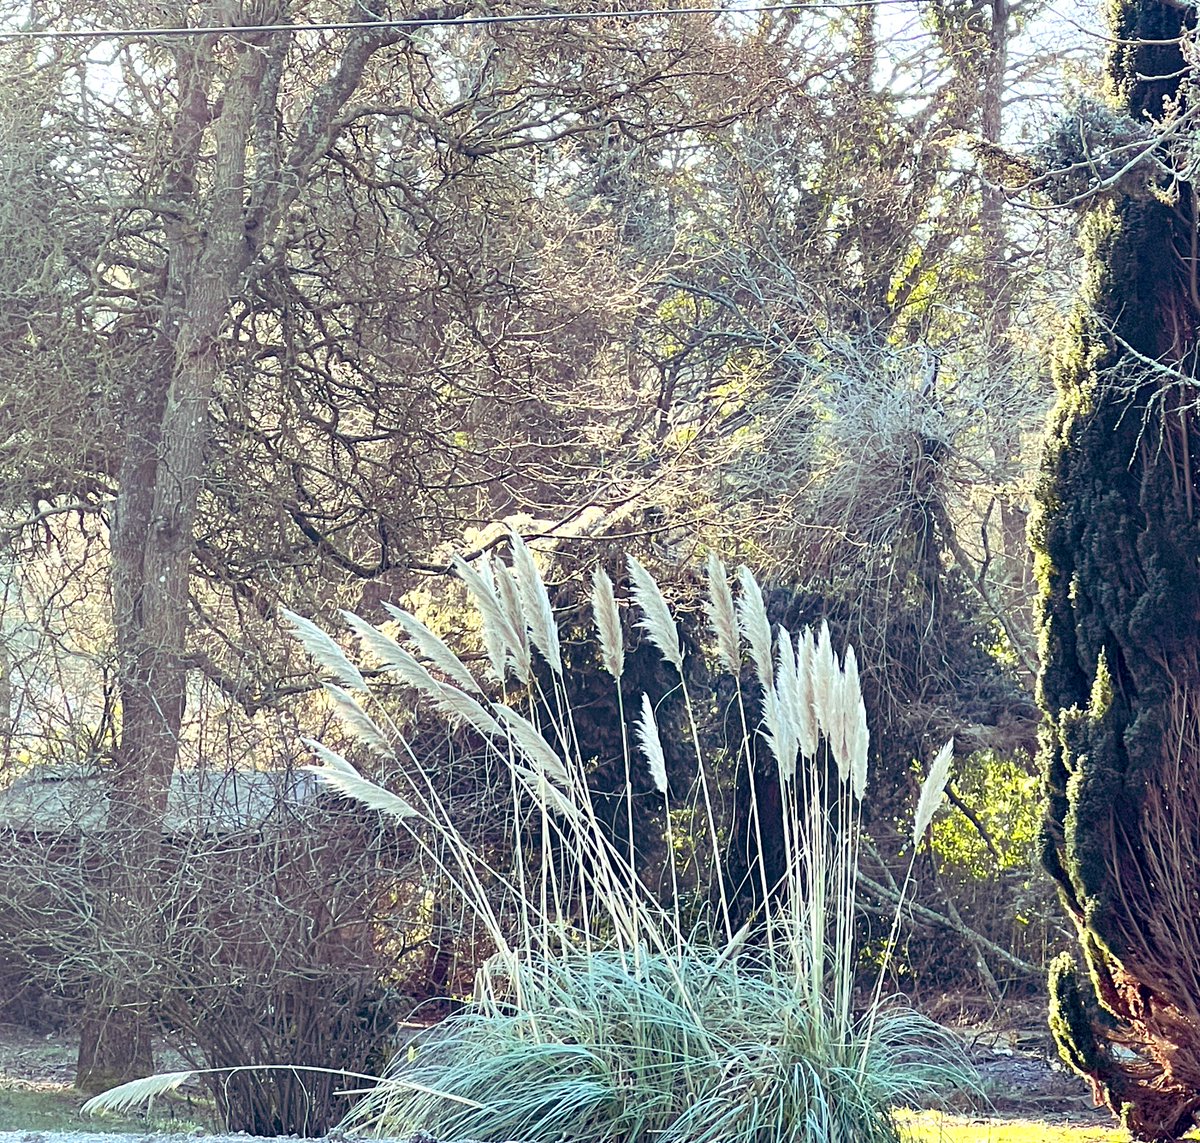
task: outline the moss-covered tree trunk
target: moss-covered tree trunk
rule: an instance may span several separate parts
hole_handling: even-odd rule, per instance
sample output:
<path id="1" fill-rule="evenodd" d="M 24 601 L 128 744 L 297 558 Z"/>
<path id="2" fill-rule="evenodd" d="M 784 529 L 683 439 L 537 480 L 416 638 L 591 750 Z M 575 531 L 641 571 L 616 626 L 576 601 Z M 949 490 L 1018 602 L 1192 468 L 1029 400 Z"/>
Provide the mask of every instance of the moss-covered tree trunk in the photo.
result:
<path id="1" fill-rule="evenodd" d="M 1173 152 L 1169 131 L 1155 152 L 1121 174 L 1137 148 L 1102 158 L 1096 147 L 1106 129 L 1114 140 L 1154 136 L 1154 124 L 1187 109 L 1186 64 L 1177 39 L 1195 27 L 1195 9 L 1166 0 L 1112 0 L 1109 112 L 1096 112 L 1083 159 L 1094 181 L 1113 171 L 1103 192 L 1086 199 L 1083 232 L 1090 264 L 1072 335 L 1056 365 L 1060 396 L 1050 430 L 1034 537 L 1041 592 L 1041 700 L 1049 807 L 1044 856 L 1079 930 L 1081 965 L 1063 957 L 1051 971 L 1052 1025 L 1062 1053 L 1140 1140 L 1174 1140 L 1200 1119 L 1200 527 L 1200 421 L 1196 386 L 1198 325 L 1196 199 L 1181 146 Z"/>

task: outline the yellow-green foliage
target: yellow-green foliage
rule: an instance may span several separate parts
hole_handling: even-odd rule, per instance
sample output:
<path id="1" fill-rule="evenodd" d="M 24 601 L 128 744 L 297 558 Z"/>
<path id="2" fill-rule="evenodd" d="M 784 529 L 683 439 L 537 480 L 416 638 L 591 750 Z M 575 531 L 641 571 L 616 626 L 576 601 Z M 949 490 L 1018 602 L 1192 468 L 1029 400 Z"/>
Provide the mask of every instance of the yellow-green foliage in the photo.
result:
<path id="1" fill-rule="evenodd" d="M 956 790 L 976 814 L 1000 851 L 1000 870 L 1033 868 L 1041 817 L 1040 780 L 1021 760 L 982 750 L 971 756 L 955 779 Z M 942 811 L 932 828 L 932 846 L 942 862 L 980 879 L 994 876 L 998 865 L 979 833 L 960 812 L 951 808 Z"/>

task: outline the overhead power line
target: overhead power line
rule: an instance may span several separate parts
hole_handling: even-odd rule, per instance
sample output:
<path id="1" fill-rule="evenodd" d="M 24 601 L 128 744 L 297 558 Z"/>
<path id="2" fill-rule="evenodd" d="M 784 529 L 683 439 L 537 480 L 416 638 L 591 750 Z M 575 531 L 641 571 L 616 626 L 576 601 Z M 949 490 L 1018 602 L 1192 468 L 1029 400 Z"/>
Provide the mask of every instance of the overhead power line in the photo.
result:
<path id="1" fill-rule="evenodd" d="M 153 27 L 78 29 L 24 29 L 0 30 L 0 39 L 80 39 L 84 40 L 204 36 L 219 34 L 254 34 L 423 28 L 595 21 L 611 19 L 641 19 L 668 16 L 704 15 L 751 15 L 782 11 L 837 10 L 879 7 L 900 3 L 905 0 L 804 0 L 800 2 L 757 5 L 745 7 L 688 7 L 582 12 L 576 11 L 457 17 L 246 25 L 215 25 L 195 27 Z"/>

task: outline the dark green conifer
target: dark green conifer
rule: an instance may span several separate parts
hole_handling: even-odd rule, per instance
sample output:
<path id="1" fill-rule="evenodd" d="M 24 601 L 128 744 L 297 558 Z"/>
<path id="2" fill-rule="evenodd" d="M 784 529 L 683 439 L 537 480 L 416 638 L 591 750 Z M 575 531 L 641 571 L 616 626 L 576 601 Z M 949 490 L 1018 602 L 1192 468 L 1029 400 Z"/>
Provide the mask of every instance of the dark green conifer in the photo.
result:
<path id="1" fill-rule="evenodd" d="M 1174 1140 L 1200 1119 L 1200 526 L 1200 448 L 1197 253 L 1194 127 L 1169 128 L 1192 113 L 1187 44 L 1197 23 L 1195 6 L 1170 0 L 1111 0 L 1107 105 L 1086 109 L 1056 164 L 1079 163 L 1063 179 L 1073 198 L 1081 171 L 1096 191 L 1083 197 L 1082 231 L 1088 266 L 1080 304 L 1056 368 L 1060 399 L 1050 425 L 1033 539 L 1039 564 L 1045 769 L 1049 803 L 1043 855 L 1079 931 L 1081 966 L 1060 957 L 1051 973 L 1051 1025 L 1064 1057 L 1141 1140 Z"/>

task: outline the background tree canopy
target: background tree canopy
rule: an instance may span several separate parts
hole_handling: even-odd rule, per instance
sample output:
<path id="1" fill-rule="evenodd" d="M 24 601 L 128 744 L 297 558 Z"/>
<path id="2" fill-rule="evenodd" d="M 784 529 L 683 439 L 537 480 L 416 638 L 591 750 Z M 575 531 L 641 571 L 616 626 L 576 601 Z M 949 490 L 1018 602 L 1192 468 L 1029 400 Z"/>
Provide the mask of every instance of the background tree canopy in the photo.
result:
<path id="1" fill-rule="evenodd" d="M 1041 5 L 1000 0 L 831 8 L 467 23 L 464 18 L 550 15 L 550 8 L 234 2 L 100 5 L 75 1 L 6 7 L 5 30 L 123 34 L 0 39 L 0 529 L 4 591 L 0 625 L 1 785 L 68 763 L 103 783 L 116 853 L 94 943 L 67 989 L 85 1016 L 79 1082 L 96 1088 L 146 1067 L 147 1035 L 179 982 L 122 972 L 131 951 L 159 941 L 172 885 L 163 823 L 176 776 L 193 770 L 288 769 L 302 759 L 295 734 L 325 725 L 330 710 L 281 632 L 279 606 L 330 622 L 342 606 L 383 621 L 382 603 L 405 600 L 436 629 L 482 649 L 448 565 L 454 553 L 481 567 L 510 524 L 553 561 L 552 587 L 580 565 L 635 550 L 687 598 L 710 549 L 765 575 L 772 618 L 798 627 L 822 619 L 858 649 L 876 753 L 869 823 L 875 905 L 886 902 L 909 843 L 900 808 L 914 793 L 913 767 L 953 733 L 973 763 L 951 786 L 957 832 L 922 876 L 926 930 L 910 946 L 912 972 L 966 979 L 993 998 L 1015 980 L 1027 985 L 1058 933 L 1040 887 L 1005 835 L 1028 838 L 989 794 L 1017 789 L 1033 770 L 1035 644 L 1025 526 L 1036 441 L 1050 395 L 1042 360 L 1064 311 L 1073 255 L 1021 139 L 1047 133 L 1044 98 L 1060 99 L 1066 51 L 1045 52 Z M 445 993 L 474 966 L 452 902 L 401 853 L 381 852 L 408 887 L 372 904 L 403 933 L 365 956 L 364 980 L 400 948 Z M 489 774 L 449 764 L 445 737 L 417 720 L 417 738 L 453 802 L 488 835 Z M 611 712 L 596 706 L 596 796 L 616 762 Z M 723 683 L 700 671 L 718 752 Z M 980 888 L 980 846 L 1009 894 Z M 564 586 L 554 605 L 568 618 L 580 602 Z"/>

